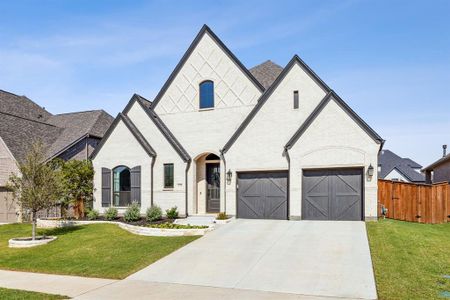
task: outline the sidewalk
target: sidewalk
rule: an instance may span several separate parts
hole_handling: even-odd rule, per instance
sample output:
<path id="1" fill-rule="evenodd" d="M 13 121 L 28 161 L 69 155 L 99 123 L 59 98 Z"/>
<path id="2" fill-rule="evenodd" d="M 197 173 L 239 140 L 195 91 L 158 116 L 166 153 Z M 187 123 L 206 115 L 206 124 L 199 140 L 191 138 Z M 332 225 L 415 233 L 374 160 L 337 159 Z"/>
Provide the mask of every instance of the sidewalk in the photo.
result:
<path id="1" fill-rule="evenodd" d="M 84 293 L 95 290 L 116 282 L 119 280 L 80 277 L 76 276 L 57 275 L 23 272 L 0 270 L 0 287 L 23 290 L 63 295 L 71 297 L 75 297 Z"/>
<path id="2" fill-rule="evenodd" d="M 328 300 L 339 299 L 343 298 L 319 297 L 262 291 L 228 288 L 219 288 L 202 286 L 166 283 L 160 283 L 136 280 L 116 280 L 80 277 L 75 276 L 57 275 L 0 270 L 0 287 L 69 296 L 75 299 L 84 300 L 93 299 L 147 299 L 170 300 L 174 299 L 193 300 L 219 299 L 226 300 L 242 299 L 251 300 L 272 300 L 283 299 L 290 300 L 294 299 L 301 300 Z"/>

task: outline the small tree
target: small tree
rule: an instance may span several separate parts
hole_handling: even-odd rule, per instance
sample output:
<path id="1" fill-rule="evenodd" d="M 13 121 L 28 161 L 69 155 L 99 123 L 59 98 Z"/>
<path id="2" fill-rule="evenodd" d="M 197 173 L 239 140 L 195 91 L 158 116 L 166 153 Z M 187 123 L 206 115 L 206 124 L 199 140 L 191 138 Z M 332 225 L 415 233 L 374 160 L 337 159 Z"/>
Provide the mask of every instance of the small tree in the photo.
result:
<path id="1" fill-rule="evenodd" d="M 24 160 L 18 162 L 19 174 L 12 174 L 9 179 L 8 185 L 8 189 L 12 191 L 14 201 L 18 202 L 22 210 L 27 210 L 31 213 L 32 227 L 32 239 L 35 240 L 36 236 L 36 215 L 38 211 L 49 208 L 55 205 L 60 198 L 62 191 L 59 172 L 55 170 L 46 163 L 45 153 L 41 142 L 35 142 L 30 148 Z"/>
<path id="2" fill-rule="evenodd" d="M 74 213 L 76 218 L 83 217 L 85 212 L 84 208 L 86 203 L 92 201 L 93 197 L 93 180 L 94 172 L 91 161 L 85 160 L 71 160 L 66 162 L 62 161 L 58 162 L 60 166 L 62 182 L 64 193 L 63 202 L 61 208 L 67 210 L 69 204 L 74 204 Z"/>

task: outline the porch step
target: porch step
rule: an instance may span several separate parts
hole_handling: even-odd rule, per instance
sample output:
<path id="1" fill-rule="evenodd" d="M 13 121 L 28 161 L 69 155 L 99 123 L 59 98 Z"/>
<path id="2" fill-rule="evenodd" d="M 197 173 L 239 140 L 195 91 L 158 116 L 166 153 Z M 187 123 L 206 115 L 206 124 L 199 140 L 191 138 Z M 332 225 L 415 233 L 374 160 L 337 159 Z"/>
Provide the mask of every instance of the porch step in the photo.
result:
<path id="1" fill-rule="evenodd" d="M 215 217 L 213 216 L 188 216 L 187 218 L 181 219 L 177 219 L 173 222 L 177 224 L 181 224 L 188 225 L 186 224 L 195 225 L 209 225 L 214 223 L 215 219 Z"/>

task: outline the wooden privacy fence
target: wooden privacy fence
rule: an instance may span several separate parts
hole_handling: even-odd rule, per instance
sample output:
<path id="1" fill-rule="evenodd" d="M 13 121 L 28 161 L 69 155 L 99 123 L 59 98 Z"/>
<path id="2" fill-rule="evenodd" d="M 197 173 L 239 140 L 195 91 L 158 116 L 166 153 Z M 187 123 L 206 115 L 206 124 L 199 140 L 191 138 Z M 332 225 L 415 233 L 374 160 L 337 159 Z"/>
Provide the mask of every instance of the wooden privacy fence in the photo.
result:
<path id="1" fill-rule="evenodd" d="M 381 215 L 383 205 L 387 210 L 386 218 L 413 222 L 437 224 L 450 222 L 450 183 L 439 183 L 430 185 L 426 184 L 419 184 L 385 180 L 378 180 L 378 197 L 379 215 Z"/>

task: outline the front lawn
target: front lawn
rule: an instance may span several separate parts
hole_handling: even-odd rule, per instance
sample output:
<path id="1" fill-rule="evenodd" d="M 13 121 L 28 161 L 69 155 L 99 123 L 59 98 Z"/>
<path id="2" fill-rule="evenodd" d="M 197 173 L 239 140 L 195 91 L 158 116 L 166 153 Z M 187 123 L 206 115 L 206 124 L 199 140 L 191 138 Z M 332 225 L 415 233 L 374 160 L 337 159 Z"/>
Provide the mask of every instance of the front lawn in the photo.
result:
<path id="1" fill-rule="evenodd" d="M 64 296 L 47 294 L 27 291 L 12 289 L 0 288 L 0 299 L 7 300 L 51 300 L 68 299 L 68 298 Z"/>
<path id="2" fill-rule="evenodd" d="M 441 225 L 421 224 L 390 220 L 381 220 L 377 222 L 367 222 L 367 228 L 379 299 L 443 299 L 444 292 L 450 292 L 450 278 L 443 277 L 450 274 L 450 223 Z"/>
<path id="3" fill-rule="evenodd" d="M 134 235 L 112 224 L 101 224 L 78 226 L 56 229 L 38 230 L 38 234 L 57 235 L 58 239 L 46 245 L 25 249 L 13 249 L 8 247 L 8 240 L 13 237 L 31 236 L 31 225 L 27 224 L 0 225 L 0 269 L 82 276 L 121 279 L 139 270 L 192 241 L 198 238 L 198 236 L 166 237 L 151 237 Z"/>

